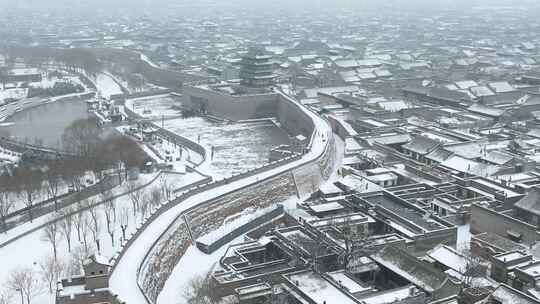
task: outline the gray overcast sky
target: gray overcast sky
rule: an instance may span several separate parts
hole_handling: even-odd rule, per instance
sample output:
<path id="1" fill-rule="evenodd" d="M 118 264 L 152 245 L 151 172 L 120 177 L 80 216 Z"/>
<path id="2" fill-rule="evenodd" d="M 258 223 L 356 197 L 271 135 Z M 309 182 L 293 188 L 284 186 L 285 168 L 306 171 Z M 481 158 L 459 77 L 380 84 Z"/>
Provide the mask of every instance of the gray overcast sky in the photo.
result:
<path id="1" fill-rule="evenodd" d="M 341 9 L 345 8 L 356 9 L 385 8 L 390 7 L 395 12 L 400 9 L 406 10 L 411 9 L 420 11 L 428 9 L 442 9 L 446 8 L 468 10 L 471 6 L 486 5 L 502 5 L 506 6 L 513 5 L 521 6 L 534 4 L 538 4 L 539 0 L 0 0 L 0 7 L 10 7 L 16 10 L 20 8 L 24 9 L 35 8 L 41 11 L 46 10 L 57 11 L 66 8 L 87 10 L 116 8 L 131 12 L 145 13 L 157 10 L 161 7 L 180 6 L 187 4 L 201 7 L 216 8 L 234 7 L 276 9 L 282 9 L 294 11 L 303 10 L 318 10 L 325 11 L 332 8 Z"/>

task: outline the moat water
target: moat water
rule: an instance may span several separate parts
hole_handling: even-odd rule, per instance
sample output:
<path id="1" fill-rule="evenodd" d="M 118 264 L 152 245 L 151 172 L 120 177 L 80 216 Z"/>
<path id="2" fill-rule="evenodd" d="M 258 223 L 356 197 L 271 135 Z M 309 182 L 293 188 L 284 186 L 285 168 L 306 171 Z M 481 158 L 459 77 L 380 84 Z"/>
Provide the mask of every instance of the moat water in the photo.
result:
<path id="1" fill-rule="evenodd" d="M 37 143 L 41 145 L 52 147 L 60 147 L 62 136 L 65 128 L 71 124 L 75 120 L 88 117 L 87 107 L 84 101 L 77 100 L 75 101 L 59 101 L 42 105 L 16 113 L 7 120 L 0 129 L 7 129 L 11 137 L 18 141 L 27 142 L 32 144 Z"/>

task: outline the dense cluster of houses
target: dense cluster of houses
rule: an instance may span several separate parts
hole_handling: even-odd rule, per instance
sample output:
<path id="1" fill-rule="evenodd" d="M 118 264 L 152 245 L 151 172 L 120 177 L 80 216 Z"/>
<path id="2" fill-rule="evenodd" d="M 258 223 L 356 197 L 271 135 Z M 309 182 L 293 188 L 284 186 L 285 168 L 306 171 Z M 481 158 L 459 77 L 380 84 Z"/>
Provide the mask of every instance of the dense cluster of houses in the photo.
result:
<path id="1" fill-rule="evenodd" d="M 540 238 L 540 176 L 536 164 L 539 155 L 537 119 L 534 114 L 538 87 L 516 80 L 494 81 L 479 85 L 480 80 L 463 80 L 444 85 L 434 82 L 422 88 L 426 92 L 454 92 L 446 95 L 412 93 L 413 89 L 403 88 L 399 100 L 376 94 L 359 85 L 304 89 L 297 97 L 304 104 L 327 118 L 344 146 L 342 166 L 337 180 L 323 185 L 309 199 L 300 202 L 271 225 L 251 230 L 243 243 L 230 246 L 211 277 L 220 296 L 231 297 L 242 303 L 365 303 L 540 303 L 538 266 L 540 262 L 538 242 Z M 484 90 L 493 93 L 483 100 L 474 94 Z M 495 105 L 489 101 L 506 100 Z"/>

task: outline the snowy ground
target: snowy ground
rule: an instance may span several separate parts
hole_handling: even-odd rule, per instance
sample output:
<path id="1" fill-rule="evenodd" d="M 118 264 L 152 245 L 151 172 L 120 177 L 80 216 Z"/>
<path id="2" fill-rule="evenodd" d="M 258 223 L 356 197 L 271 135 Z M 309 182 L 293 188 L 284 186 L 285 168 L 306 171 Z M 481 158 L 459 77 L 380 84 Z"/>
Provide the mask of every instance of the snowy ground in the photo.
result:
<path id="1" fill-rule="evenodd" d="M 82 82 L 78 76 L 71 76 L 66 73 L 62 73 L 65 75 L 61 78 L 53 77 L 48 77 L 44 76 L 41 82 L 37 82 L 29 83 L 30 86 L 38 88 L 52 88 L 56 82 L 70 82 L 75 84 L 79 84 L 84 87 L 85 87 L 83 82 Z"/>
<path id="2" fill-rule="evenodd" d="M 185 172 L 187 166 L 193 167 L 195 163 L 200 165 L 203 161 L 203 156 L 194 151 L 191 150 L 184 146 L 178 145 L 166 139 L 161 137 L 157 140 L 151 143 L 142 142 L 140 134 L 134 134 L 129 132 L 129 126 L 121 126 L 116 128 L 120 132 L 135 138 L 143 150 L 158 164 L 167 164 L 172 166 L 172 170 L 181 173 Z"/>
<path id="3" fill-rule="evenodd" d="M 241 236 L 209 255 L 203 253 L 193 245 L 189 247 L 181 260 L 177 265 L 171 276 L 165 285 L 162 292 L 157 300 L 157 304 L 175 304 L 184 303 L 185 300 L 183 292 L 186 288 L 191 280 L 205 274 L 209 273 L 218 262 L 225 252 L 230 244 L 242 243 L 244 236 Z"/>
<path id="4" fill-rule="evenodd" d="M 87 89 L 83 83 L 78 76 L 73 76 L 66 72 L 61 72 L 54 69 L 50 69 L 46 71 L 42 71 L 42 79 L 40 82 L 36 82 L 24 83 L 26 85 L 36 88 L 51 88 L 58 82 L 70 82 L 75 84 L 79 84 Z M 0 106 L 5 100 L 10 98 L 15 99 L 22 99 L 26 98 L 29 88 L 22 88 L 23 83 L 7 83 L 5 91 L 1 85 L 0 88 Z M 46 72 L 53 72 L 51 71 L 59 72 L 63 74 L 62 78 L 54 77 L 48 77 Z"/>
<path id="5" fill-rule="evenodd" d="M 126 104 L 131 106 L 131 110 L 132 110 L 137 114 L 144 118 L 154 119 L 158 119 L 172 117 L 177 117 L 182 114 L 179 108 L 181 105 L 179 98 L 169 94 L 162 95 L 158 95 L 127 100 Z"/>
<path id="6" fill-rule="evenodd" d="M 289 144 L 288 135 L 282 130 L 269 121 L 250 123 L 223 124 L 209 121 L 203 118 L 195 117 L 196 118 L 178 119 L 169 120 L 165 121 L 165 128 L 172 131 L 193 141 L 199 143 L 208 148 L 209 153 L 208 157 L 210 161 L 208 165 L 200 169 L 205 173 L 217 177 L 227 177 L 268 163 L 271 148 L 283 144 Z M 212 159 L 212 149 L 215 151 Z"/>
<path id="7" fill-rule="evenodd" d="M 23 193 L 11 193 L 10 198 L 14 203 L 13 209 L 10 209 L 10 214 L 18 210 L 25 208 L 25 204 L 24 203 L 26 198 Z M 52 198 L 48 191 L 45 184 L 44 184 L 42 189 L 36 193 L 34 200 L 34 205 L 38 204 Z M 63 182 L 59 182 L 57 196 L 60 196 L 64 194 L 68 193 L 68 188 L 69 188 L 67 184 Z M 0 154 L 0 160 L 1 158 L 1 152 Z"/>
<path id="8" fill-rule="evenodd" d="M 121 94 L 123 93 L 121 88 L 115 80 L 109 75 L 105 73 L 99 73 L 95 80 L 95 84 L 98 90 L 102 97 L 109 99 L 111 95 Z"/>

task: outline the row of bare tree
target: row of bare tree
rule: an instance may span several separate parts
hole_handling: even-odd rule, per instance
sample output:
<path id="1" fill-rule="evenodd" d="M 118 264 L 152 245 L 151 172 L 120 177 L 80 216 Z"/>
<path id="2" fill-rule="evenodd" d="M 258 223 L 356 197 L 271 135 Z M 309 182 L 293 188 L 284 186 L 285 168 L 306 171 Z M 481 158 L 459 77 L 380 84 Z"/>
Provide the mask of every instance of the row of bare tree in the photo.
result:
<path id="1" fill-rule="evenodd" d="M 33 298 L 47 290 L 52 294 L 55 290 L 55 283 L 63 277 L 80 274 L 85 260 L 89 255 L 101 251 L 100 237 L 104 226 L 114 248 L 117 239 L 116 230 L 120 226 L 121 234 L 118 240 L 122 241 L 126 239 L 126 231 L 131 222 L 142 222 L 152 208 L 157 208 L 170 191 L 167 183 L 163 182 L 158 186 L 148 190 L 137 182 L 130 182 L 127 187 L 130 192 L 129 197 L 132 207 L 124 206 L 119 208 L 112 192 L 107 191 L 99 195 L 103 208 L 94 207 L 96 202 L 91 199 L 82 200 L 75 205 L 64 209 L 50 219 L 50 223 L 43 229 L 41 239 L 51 245 L 52 254 L 47 256 L 35 267 L 19 267 L 12 270 L 3 290 L 0 289 L 0 304 L 9 304 L 19 292 L 25 299 L 29 304 Z M 62 260 L 58 253 L 59 244 L 65 241 L 69 255 L 69 261 Z"/>
<path id="2" fill-rule="evenodd" d="M 32 211 L 37 199 L 44 193 L 54 201 L 55 208 L 58 212 L 58 198 L 63 185 L 69 185 L 73 191 L 78 192 L 82 190 L 86 181 L 85 176 L 91 171 L 100 182 L 108 173 L 115 172 L 118 176 L 120 183 L 128 179 L 128 172 L 133 168 L 140 167 L 144 162 L 145 155 L 141 148 L 132 140 L 126 136 L 115 134 L 105 135 L 103 130 L 98 125 L 94 118 L 75 120 L 64 132 L 62 140 L 64 149 L 73 155 L 61 157 L 38 164 L 27 165 L 23 164 L 16 168 L 8 175 L 0 175 L 0 218 L 6 231 L 6 219 L 16 206 L 15 201 L 22 201 L 28 211 L 30 222 L 34 217 Z"/>
<path id="3" fill-rule="evenodd" d="M 2 50 L 6 58 L 6 65 L 10 68 L 15 67 L 15 58 L 23 58 L 28 65 L 40 68 L 45 64 L 52 63 L 63 66 L 65 69 L 76 72 L 84 72 L 90 75 L 94 75 L 98 73 L 102 70 L 102 65 L 93 51 L 88 49 L 75 48 L 73 49 L 63 49 L 43 47 L 31 47 L 19 45 L 10 45 Z"/>
<path id="4" fill-rule="evenodd" d="M 102 230 L 104 226 L 114 249 L 118 237 L 121 242 L 126 239 L 126 232 L 130 221 L 131 213 L 126 206 L 119 208 L 113 192 L 109 190 L 99 194 L 99 204 L 91 198 L 79 201 L 76 205 L 61 210 L 56 216 L 52 216 L 43 230 L 42 239 L 51 245 L 54 259 L 58 258 L 58 244 L 66 240 L 68 252 L 72 251 L 73 236 L 77 238 L 76 242 L 82 246 L 86 252 L 95 247 L 101 253 L 101 240 Z M 129 182 L 127 188 L 133 216 L 132 222 L 142 222 L 152 210 L 160 207 L 162 201 L 166 199 L 170 190 L 167 183 L 163 182 L 157 187 L 148 190 L 137 182 Z M 121 231 L 120 237 L 116 236 L 118 226 Z M 103 205 L 101 215 L 97 205 Z"/>

